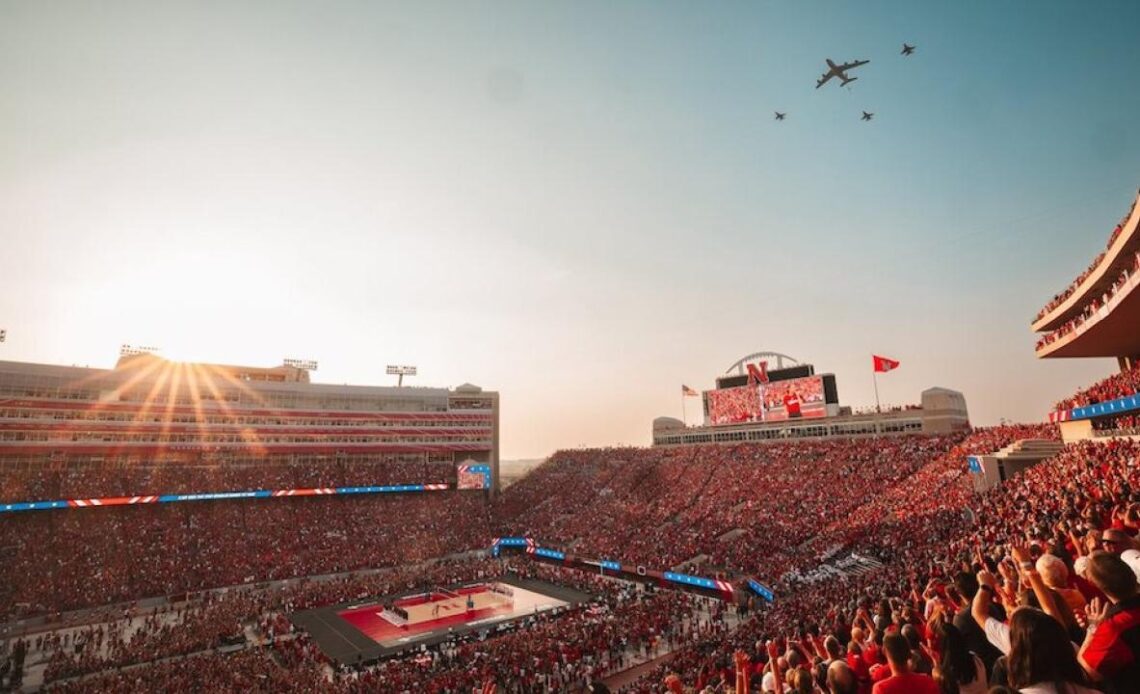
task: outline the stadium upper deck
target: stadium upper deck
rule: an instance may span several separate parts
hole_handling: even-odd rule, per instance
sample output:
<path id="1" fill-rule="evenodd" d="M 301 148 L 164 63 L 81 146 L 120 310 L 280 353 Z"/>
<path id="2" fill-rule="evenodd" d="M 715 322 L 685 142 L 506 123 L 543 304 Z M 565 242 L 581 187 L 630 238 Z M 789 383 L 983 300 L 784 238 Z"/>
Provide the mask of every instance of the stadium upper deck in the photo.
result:
<path id="1" fill-rule="evenodd" d="M 1140 292 L 1136 289 L 1140 281 L 1140 208 L 1134 200 L 1131 210 L 1114 229 L 1109 238 L 1106 250 L 1095 259 L 1086 271 L 1042 308 L 1032 324 L 1034 332 L 1044 333 L 1037 343 L 1036 354 L 1040 357 L 1116 357 L 1122 359 L 1122 365 L 1133 363 L 1140 352 L 1140 332 L 1134 328 L 1140 323 Z"/>
<path id="2" fill-rule="evenodd" d="M 147 353 L 122 357 L 112 370 L 0 361 L 0 466 L 75 465 L 90 462 L 218 464 L 350 462 L 354 460 L 411 460 L 452 464 L 471 461 L 491 464 L 493 489 L 498 487 L 498 394 L 467 384 L 455 389 L 359 386 L 309 383 L 308 373 L 292 366 L 263 368 L 172 362 Z"/>

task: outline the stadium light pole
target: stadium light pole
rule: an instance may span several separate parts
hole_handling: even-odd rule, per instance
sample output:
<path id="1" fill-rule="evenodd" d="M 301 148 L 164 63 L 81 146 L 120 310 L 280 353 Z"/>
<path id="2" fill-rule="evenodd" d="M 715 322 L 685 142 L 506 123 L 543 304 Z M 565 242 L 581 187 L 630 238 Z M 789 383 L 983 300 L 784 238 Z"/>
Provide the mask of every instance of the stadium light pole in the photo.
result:
<path id="1" fill-rule="evenodd" d="M 388 365 L 385 372 L 389 375 L 398 375 L 398 380 L 397 387 L 402 387 L 402 380 L 405 375 L 412 376 L 417 375 L 417 366 L 412 366 Z"/>

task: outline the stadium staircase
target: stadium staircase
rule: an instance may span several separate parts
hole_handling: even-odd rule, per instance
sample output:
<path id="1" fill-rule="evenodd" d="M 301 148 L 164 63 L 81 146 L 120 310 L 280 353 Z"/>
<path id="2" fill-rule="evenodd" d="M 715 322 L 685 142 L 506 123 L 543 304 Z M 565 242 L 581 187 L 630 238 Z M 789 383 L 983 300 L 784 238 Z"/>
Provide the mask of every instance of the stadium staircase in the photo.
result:
<path id="1" fill-rule="evenodd" d="M 973 456 L 981 461 L 980 468 L 970 475 L 975 492 L 981 493 L 1000 484 L 1003 480 L 1008 479 L 1037 464 L 1060 453 L 1065 445 L 1060 441 L 1041 439 L 1022 439 L 1014 442 L 994 453 Z"/>
<path id="2" fill-rule="evenodd" d="M 1022 459 L 1040 461 L 1058 454 L 1064 447 L 1062 441 L 1042 439 L 1023 439 L 1014 442 L 993 454 L 1000 459 L 1007 460 L 1012 460 Z"/>

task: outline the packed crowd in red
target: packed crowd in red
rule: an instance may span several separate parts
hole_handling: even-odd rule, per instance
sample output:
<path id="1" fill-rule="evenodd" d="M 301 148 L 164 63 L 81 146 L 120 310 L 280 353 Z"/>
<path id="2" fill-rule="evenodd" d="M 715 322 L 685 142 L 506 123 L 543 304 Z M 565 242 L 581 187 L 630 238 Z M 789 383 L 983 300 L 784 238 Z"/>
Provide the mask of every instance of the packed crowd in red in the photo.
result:
<path id="1" fill-rule="evenodd" d="M 124 464 L 117 461 L 50 464 L 14 474 L 0 474 L 0 502 L 190 493 L 268 489 L 286 489 L 399 484 L 456 483 L 456 465 L 450 462 L 439 463 L 396 461 L 331 461 L 323 464 L 303 463 L 286 464 L 275 460 L 252 464 Z"/>
<path id="2" fill-rule="evenodd" d="M 1126 284 L 1130 277 L 1135 276 L 1140 270 L 1140 251 L 1133 255 L 1132 262 L 1121 270 L 1109 288 L 1099 296 L 1093 298 L 1084 306 L 1079 314 L 1064 323 L 1057 328 L 1042 336 L 1037 342 L 1036 349 L 1040 350 L 1044 346 L 1051 344 L 1080 328 L 1083 324 L 1093 317 L 1100 309 L 1108 304 Z"/>
<path id="3" fill-rule="evenodd" d="M 39 656 L 49 660 L 45 681 L 71 678 L 64 691 L 123 689 L 171 680 L 177 691 L 222 691 L 248 683 L 249 667 L 270 667 L 295 672 L 296 678 L 273 677 L 274 691 L 311 691 L 315 688 L 348 693 L 370 691 L 472 691 L 488 681 L 502 683 L 508 691 L 559 691 L 627 666 L 635 653 L 646 657 L 701 639 L 727 634 L 723 602 L 674 592 L 645 592 L 633 585 L 553 567 L 488 559 L 468 559 L 343 577 L 332 581 L 306 581 L 232 591 L 203 598 L 195 607 L 153 611 L 141 619 L 81 629 L 62 638 L 39 636 L 24 643 L 33 661 Z M 326 660 L 304 634 L 295 634 L 284 613 L 359 596 L 388 594 L 507 574 L 554 581 L 597 596 L 590 604 L 528 618 L 494 640 L 464 639 L 425 654 L 419 651 L 372 666 L 328 668 Z M 232 658 L 216 658 L 202 652 L 239 640 L 243 624 L 270 638 L 269 658 L 246 652 Z M 126 666 L 128 670 L 79 680 L 73 678 Z M 185 663 L 209 664 L 210 671 L 196 672 Z M 124 641 L 128 623 L 135 634 Z"/>
<path id="4" fill-rule="evenodd" d="M 800 546 L 831 521 L 866 506 L 887 486 L 912 474 L 950 451 L 961 435 L 941 437 L 914 436 L 868 440 L 845 440 L 707 447 L 562 451 L 511 489 L 504 502 L 496 535 L 524 535 L 555 547 L 573 547 L 578 554 L 666 568 L 702 555 L 710 570 L 755 575 L 773 581 L 790 567 L 781 549 Z M 964 470 L 964 457 L 955 458 Z"/>
<path id="5" fill-rule="evenodd" d="M 406 564 L 488 545 L 489 509 L 479 492 L 437 493 L 396 496 L 381 495 L 339 496 L 203 502 L 12 514 L 0 524 L 0 546 L 10 549 L 4 561 L 5 580 L 0 580 L 0 619 L 41 614 L 251 582 Z"/>
<path id="6" fill-rule="evenodd" d="M 192 597 L 188 602 L 147 609 L 126 609 L 108 619 L 68 631 L 62 623 L 57 631 L 27 639 L 26 647 L 32 658 L 47 660 L 46 682 L 161 659 L 192 654 L 244 641 L 243 625 L 255 626 L 259 632 L 269 635 L 292 634 L 292 628 L 283 615 L 294 611 L 331 604 L 354 598 L 388 594 L 479 579 L 504 572 L 508 566 L 501 562 L 480 558 L 402 566 L 384 570 L 341 575 L 317 580 L 307 579 L 207 592 Z M 320 659 L 318 650 L 308 647 L 306 657 Z"/>
<path id="7" fill-rule="evenodd" d="M 1075 643 L 1083 645 L 1089 617 L 1051 597 L 1098 597 L 1092 546 L 1113 527 L 1131 538 L 1140 526 L 1140 472 L 1135 464 L 1140 445 L 1116 442 L 1074 447 L 977 499 L 966 480 L 965 455 L 995 451 L 1017 439 L 1055 436 L 1055 429 L 1038 425 L 973 430 L 969 435 L 662 449 L 562 451 L 487 508 L 478 495 L 379 499 L 312 498 L 237 504 L 207 503 L 184 509 L 146 507 L 25 515 L 0 526 L 0 546 L 29 537 L 9 559 L 1 603 L 9 617 L 260 580 L 408 563 L 484 545 L 490 535 L 524 535 L 586 555 L 662 567 L 704 555 L 699 574 L 756 575 L 777 588 L 777 602 L 734 631 L 703 599 L 672 592 L 644 595 L 626 584 L 515 561 L 516 567 L 599 596 L 595 604 L 535 619 L 521 631 L 484 641 L 461 642 L 361 669 L 331 669 L 307 638 L 294 634 L 282 615 L 302 608 L 496 574 L 504 568 L 479 560 L 235 590 L 137 619 L 82 628 L 68 640 L 31 643 L 32 655 L 48 662 L 47 679 L 105 673 L 67 683 L 64 690 L 166 688 L 172 691 L 224 691 L 257 682 L 282 690 L 469 692 L 492 680 L 504 691 L 567 690 L 627 666 L 631 652 L 676 651 L 673 661 L 631 686 L 631 691 L 658 692 L 670 671 L 687 687 L 755 678 L 755 692 L 778 677 L 801 691 L 869 692 L 874 682 L 911 669 L 935 674 L 941 684 L 962 674 L 992 628 L 972 624 L 971 581 L 990 584 L 995 603 L 1011 616 L 1018 602 L 1037 600 Z M 859 576 L 838 571 L 807 580 L 811 570 L 847 555 L 873 556 L 884 565 Z M 1005 654 L 1049 639 L 1050 622 L 1023 625 L 1013 618 Z M 238 655 L 197 654 L 240 639 L 245 626 L 276 638 L 267 649 L 242 650 Z M 996 654 L 986 651 L 973 679 L 1018 684 L 1013 668 L 993 670 Z M 1083 646 L 1094 672 L 1068 673 L 1085 685 L 1095 684 L 1095 662 L 1110 681 L 1121 672 Z M 1041 590 L 1021 561 L 1037 560 L 1050 584 Z M 1063 584 L 1052 560 L 1038 559 L 1052 553 L 1067 568 Z M 893 632 L 912 638 L 904 649 Z M 974 691 L 964 679 L 957 691 Z"/>
<path id="8" fill-rule="evenodd" d="M 1035 318 L 1035 322 L 1066 301 L 1077 289 L 1084 280 L 1094 272 L 1118 238 L 1122 232 L 1136 205 L 1136 200 L 1134 199 L 1129 211 L 1114 228 L 1110 235 L 1106 244 L 1106 250 L 1097 255 L 1087 269 L 1083 272 L 1064 290 L 1053 297 L 1039 312 Z"/>
<path id="9" fill-rule="evenodd" d="M 492 680 L 506 691 L 534 692 L 573 691 L 584 683 L 599 680 L 603 675 L 628 666 L 633 653 L 648 657 L 700 638 L 723 638 L 727 632 L 723 602 L 676 592 L 645 593 L 630 584 L 594 576 L 532 564 L 522 567 L 520 572 L 575 587 L 598 597 L 592 604 L 557 614 L 532 617 L 518 626 L 519 630 L 492 640 L 462 643 L 424 657 L 397 658 L 363 669 L 343 668 L 333 683 L 345 693 L 384 691 L 469 692 Z"/>
<path id="10" fill-rule="evenodd" d="M 1054 404 L 1054 410 L 1061 411 L 1109 401 L 1133 395 L 1140 392 L 1140 366 L 1116 373 L 1086 388 L 1079 391 L 1075 394 Z"/>
<path id="11" fill-rule="evenodd" d="M 987 685 L 1005 685 L 1011 691 L 1059 691 L 1027 687 L 1055 681 L 1099 689 L 1120 692 L 1139 691 L 1140 654 L 1132 644 L 1140 625 L 1140 599 L 1136 572 L 1140 567 L 1140 504 L 1134 490 L 1140 489 L 1140 443 L 1119 440 L 1075 446 L 980 498 L 969 520 L 958 510 L 936 508 L 897 516 L 876 526 L 868 542 L 897 548 L 893 560 L 877 571 L 806 586 L 787 596 L 725 640 L 708 640 L 685 649 L 670 665 L 644 678 L 630 691 L 657 692 L 668 671 L 677 671 L 685 683 L 735 682 L 735 651 L 748 656 L 751 677 L 772 679 L 779 668 L 783 681 L 805 680 L 795 691 L 865 692 L 875 683 L 903 673 L 931 672 L 938 686 L 930 690 L 915 682 L 897 691 L 987 691 Z M 911 638 L 897 663 L 884 642 L 893 632 Z"/>

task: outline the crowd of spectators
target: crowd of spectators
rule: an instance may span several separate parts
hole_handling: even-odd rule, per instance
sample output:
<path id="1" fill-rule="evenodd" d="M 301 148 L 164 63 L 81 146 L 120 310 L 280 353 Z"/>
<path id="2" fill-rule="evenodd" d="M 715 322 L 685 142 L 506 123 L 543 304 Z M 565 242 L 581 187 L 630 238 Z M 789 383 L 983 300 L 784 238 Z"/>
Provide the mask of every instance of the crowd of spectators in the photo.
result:
<path id="1" fill-rule="evenodd" d="M 44 680 L 49 682 L 202 652 L 245 642 L 244 629 L 249 628 L 280 648 L 287 647 L 276 637 L 296 635 L 286 615 L 295 611 L 379 595 L 388 595 L 498 576 L 511 569 L 509 562 L 476 556 L 334 576 L 246 586 L 186 596 L 184 601 L 146 608 L 121 607 L 91 615 L 81 615 L 88 623 L 55 623 L 49 630 L 18 636 L 11 646 L 32 664 L 45 663 Z M 320 659 L 317 649 L 299 641 L 290 651 L 303 650 L 307 659 Z"/>
<path id="2" fill-rule="evenodd" d="M 52 691 L 64 694 L 95 692 L 113 692 L 125 694 L 163 692 L 174 694 L 219 694 L 231 692 L 316 692 L 327 688 L 325 676 L 317 662 L 309 657 L 289 658 L 290 647 L 282 649 L 250 649 L 231 654 L 210 652 L 127 669 L 107 672 L 95 676 L 62 683 L 52 687 Z"/>
<path id="3" fill-rule="evenodd" d="M 0 503 L 5 502 L 231 491 L 295 489 L 366 485 L 456 483 L 455 463 L 390 460 L 330 460 L 324 463 L 291 462 L 268 458 L 256 462 L 235 464 L 190 464 L 179 462 L 140 463 L 115 460 L 48 463 L 0 475 Z"/>
<path id="4" fill-rule="evenodd" d="M 701 638 L 723 638 L 728 632 L 725 605 L 719 601 L 672 591 L 645 592 L 628 583 L 539 565 L 522 567 L 521 573 L 572 586 L 596 596 L 593 602 L 572 610 L 536 615 L 512 626 L 509 633 L 492 639 L 467 641 L 421 655 L 388 660 L 365 668 L 341 668 L 333 682 L 341 692 L 406 691 L 447 692 L 477 691 L 485 682 L 494 682 L 505 692 L 580 691 L 587 683 L 599 681 L 606 674 L 629 666 L 635 655 L 646 659 Z"/>
<path id="5" fill-rule="evenodd" d="M 1106 378 L 1090 386 L 1079 391 L 1072 396 L 1059 401 L 1054 404 L 1054 411 L 1061 411 L 1109 401 L 1133 395 L 1140 392 L 1140 367 L 1134 367 L 1113 374 Z"/>
<path id="6" fill-rule="evenodd" d="M 1094 420 L 1093 425 L 1094 430 L 1097 434 L 1102 436 L 1107 435 L 1111 436 L 1126 435 L 1136 436 L 1140 435 L 1140 415 L 1134 414 L 1129 414 L 1125 415 L 1120 415 Z"/>
<path id="7" fill-rule="evenodd" d="M 47 663 L 46 677 L 65 691 L 163 689 L 173 691 L 278 690 L 471 692 L 492 681 L 504 692 L 575 690 L 631 665 L 631 653 L 647 657 L 672 651 L 672 659 L 629 687 L 632 692 L 750 683 L 754 691 L 850 692 L 911 691 L 976 692 L 994 683 L 1025 691 L 1045 677 L 1116 692 L 1133 691 L 1131 663 L 1111 636 L 1129 628 L 1135 598 L 1119 569 L 1140 566 L 1140 445 L 1119 440 L 1074 446 L 979 497 L 970 490 L 964 457 L 994 451 L 1018 439 L 1054 437 L 1055 427 L 998 426 L 953 436 L 877 438 L 768 444 L 559 452 L 488 507 L 477 494 L 379 498 L 316 498 L 21 515 L 0 527 L 0 546 L 21 543 L 6 565 L 10 582 L 0 586 L 0 603 L 8 618 L 234 584 L 377 567 L 392 568 L 330 579 L 254 585 L 196 597 L 189 603 L 23 642 L 18 648 Z M 684 593 L 633 589 L 631 584 L 515 560 L 511 569 L 579 588 L 599 597 L 592 604 L 531 618 L 516 631 L 453 643 L 364 667 L 334 667 L 284 617 L 294 610 L 494 575 L 506 570 L 501 560 L 467 559 L 419 567 L 411 563 L 486 545 L 491 535 L 522 535 L 584 555 L 667 568 L 699 557 L 697 573 L 758 577 L 776 588 L 777 602 L 731 629 L 723 607 Z M 874 556 L 881 565 L 860 575 L 837 572 L 807 583 L 805 572 L 845 555 Z M 241 640 L 251 628 L 269 643 L 224 656 L 212 650 Z"/>
<path id="8" fill-rule="evenodd" d="M 968 518 L 957 509 L 901 513 L 879 525 L 872 542 L 898 547 L 892 560 L 873 573 L 806 586 L 786 596 L 724 640 L 711 639 L 692 645 L 670 663 L 629 688 L 633 692 L 659 691 L 669 669 L 677 672 L 680 681 L 702 687 L 709 682 L 735 682 L 739 664 L 756 680 L 756 691 L 772 691 L 776 676 L 803 692 L 923 691 L 976 692 L 997 685 L 1024 692 L 1140 691 L 1140 647 L 1135 640 L 1140 623 L 1137 571 L 1140 567 L 1140 475 L 1138 442 L 1120 440 L 1077 445 L 978 498 Z"/>
<path id="9" fill-rule="evenodd" d="M 0 619 L 39 615 L 238 584 L 406 564 L 488 546 L 489 509 L 480 492 L 439 493 L 392 496 L 386 495 L 323 496 L 112 507 L 88 510 L 13 513 L 0 524 L 0 547 L 8 548 L 0 590 Z"/>
<path id="10" fill-rule="evenodd" d="M 814 536 L 825 523 L 868 504 L 884 487 L 910 475 L 948 452 L 962 435 L 948 436 L 917 436 L 704 447 L 562 451 L 512 488 L 495 516 L 498 535 L 524 535 L 554 547 L 573 547 L 578 554 L 666 568 L 703 556 L 701 564 L 735 574 L 750 574 L 774 581 L 787 567 L 779 549 L 798 546 Z"/>
<path id="11" fill-rule="evenodd" d="M 44 678 L 64 691 L 117 689 L 171 681 L 177 692 L 195 685 L 195 691 L 219 691 L 245 680 L 252 666 L 295 672 L 296 678 L 272 676 L 273 691 L 386 691 L 467 692 L 493 681 L 504 688 L 498 691 L 563 691 L 577 688 L 631 664 L 633 657 L 648 658 L 702 638 L 724 637 L 728 630 L 726 606 L 718 600 L 669 591 L 647 591 L 627 582 L 532 563 L 485 559 L 467 559 L 352 576 L 337 581 L 305 582 L 228 592 L 192 606 L 72 631 L 65 636 L 46 634 L 19 643 L 20 647 L 49 662 Z M 305 634 L 297 634 L 284 613 L 362 595 L 378 595 L 506 574 L 558 582 L 595 596 L 588 604 L 535 615 L 502 627 L 504 633 L 459 637 L 429 651 L 417 651 L 368 666 L 332 666 Z M 239 641 L 243 625 L 263 634 L 273 661 L 248 650 L 227 658 L 211 656 L 208 650 Z M 208 676 L 185 669 L 188 662 L 218 670 Z M 114 668 L 119 674 L 83 678 L 88 673 L 103 673 Z"/>
<path id="12" fill-rule="evenodd" d="M 1109 237 L 1104 251 L 1097 255 L 1087 269 L 1083 272 L 1061 292 L 1056 295 L 1042 307 L 1034 319 L 1035 322 L 1063 303 L 1074 293 L 1084 280 L 1094 272 L 1118 238 L 1122 232 L 1136 205 L 1136 200 L 1134 199 L 1129 211 L 1114 228 Z"/>
<path id="13" fill-rule="evenodd" d="M 1084 323 L 1090 319 L 1104 306 L 1108 304 L 1125 285 L 1130 278 L 1140 271 L 1140 250 L 1133 257 L 1130 264 L 1121 269 L 1111 285 L 1099 296 L 1094 297 L 1083 306 L 1080 313 L 1053 330 L 1040 337 L 1036 345 L 1037 350 L 1056 341 L 1080 328 Z"/>

